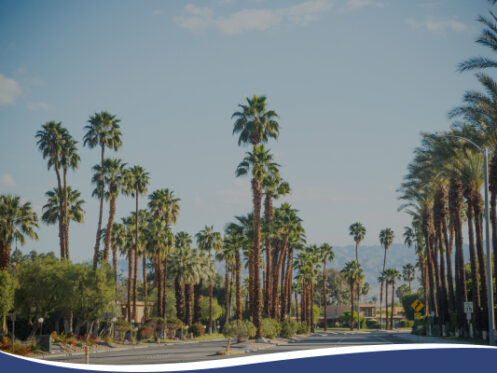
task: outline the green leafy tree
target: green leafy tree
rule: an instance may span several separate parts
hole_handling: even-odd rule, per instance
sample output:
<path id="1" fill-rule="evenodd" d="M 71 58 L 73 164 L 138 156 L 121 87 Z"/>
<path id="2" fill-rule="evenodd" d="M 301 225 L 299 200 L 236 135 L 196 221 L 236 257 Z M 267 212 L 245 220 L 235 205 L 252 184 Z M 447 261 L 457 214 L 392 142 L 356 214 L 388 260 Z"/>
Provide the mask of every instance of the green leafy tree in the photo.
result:
<path id="1" fill-rule="evenodd" d="M 3 334 L 7 333 L 6 317 L 9 311 L 11 311 L 14 305 L 14 292 L 15 288 L 14 284 L 14 280 L 10 274 L 5 270 L 0 270 L 0 316 L 2 319 L 2 328 Z"/>

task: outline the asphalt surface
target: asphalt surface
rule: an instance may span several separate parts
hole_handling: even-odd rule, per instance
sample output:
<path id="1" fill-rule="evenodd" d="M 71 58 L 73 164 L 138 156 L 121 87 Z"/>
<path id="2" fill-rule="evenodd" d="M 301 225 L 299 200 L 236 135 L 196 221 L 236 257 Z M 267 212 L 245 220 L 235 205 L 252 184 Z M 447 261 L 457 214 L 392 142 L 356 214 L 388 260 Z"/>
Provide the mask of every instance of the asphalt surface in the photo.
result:
<path id="1" fill-rule="evenodd" d="M 175 363 L 199 361 L 228 358 L 223 356 L 216 355 L 217 352 L 224 349 L 227 341 L 204 341 L 198 342 L 167 345 L 154 345 L 118 351 L 100 352 L 90 352 L 90 364 L 110 364 L 119 365 L 142 364 Z M 267 349 L 246 353 L 242 355 L 232 355 L 229 357 L 245 356 L 249 355 L 323 348 L 397 343 L 409 343 L 401 337 L 407 333 L 372 331 L 363 332 L 320 332 L 298 341 L 277 345 Z M 85 355 L 75 355 L 71 356 L 48 357 L 44 360 L 75 363 L 84 363 Z"/>

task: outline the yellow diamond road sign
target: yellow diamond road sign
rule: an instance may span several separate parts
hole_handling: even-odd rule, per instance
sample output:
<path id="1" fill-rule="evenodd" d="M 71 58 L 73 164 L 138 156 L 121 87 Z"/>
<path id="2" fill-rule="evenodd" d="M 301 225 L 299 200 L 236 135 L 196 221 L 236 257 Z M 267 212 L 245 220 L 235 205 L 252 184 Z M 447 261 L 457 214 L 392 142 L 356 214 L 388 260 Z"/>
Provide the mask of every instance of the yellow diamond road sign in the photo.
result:
<path id="1" fill-rule="evenodd" d="M 411 304 L 411 307 L 417 312 L 421 311 L 421 310 L 424 306 L 424 304 L 418 299 Z"/>

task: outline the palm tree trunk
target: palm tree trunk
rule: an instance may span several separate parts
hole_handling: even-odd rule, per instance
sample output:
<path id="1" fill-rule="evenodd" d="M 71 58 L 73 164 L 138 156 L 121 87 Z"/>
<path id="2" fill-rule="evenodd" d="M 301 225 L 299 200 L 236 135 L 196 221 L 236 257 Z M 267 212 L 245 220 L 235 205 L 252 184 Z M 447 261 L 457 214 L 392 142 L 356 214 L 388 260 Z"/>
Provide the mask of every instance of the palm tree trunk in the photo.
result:
<path id="1" fill-rule="evenodd" d="M 494 151 L 490 164 L 490 175 L 489 179 L 490 201 L 490 209 L 489 211 L 492 229 L 492 243 L 493 251 L 494 273 L 494 278 L 497 279 L 497 205 L 497 152 Z M 494 290 L 494 299 L 496 298 L 496 294 Z"/>
<path id="2" fill-rule="evenodd" d="M 449 312 L 454 313 L 456 308 L 455 303 L 455 298 L 453 281 L 452 260 L 452 241 L 453 232 L 451 228 L 450 238 L 448 237 L 447 226 L 447 221 L 444 215 L 442 218 L 442 227 L 444 235 L 444 239 L 446 250 L 445 249 L 447 270 L 448 288 Z"/>
<path id="3" fill-rule="evenodd" d="M 279 316 L 279 305 L 278 290 L 279 276 L 281 272 L 283 265 L 284 258 L 285 258 L 289 235 L 286 233 L 283 239 L 283 243 L 279 255 L 279 257 L 276 263 L 276 266 L 273 271 L 273 292 L 272 290 L 273 298 L 273 303 L 272 318 L 275 318 L 278 322 Z"/>
<path id="4" fill-rule="evenodd" d="M 350 283 L 350 295 L 351 307 L 350 326 L 350 328 L 351 332 L 354 328 L 354 282 L 351 278 Z"/>
<path id="5" fill-rule="evenodd" d="M 94 250 L 93 267 L 97 269 L 100 242 L 101 238 L 101 231 L 103 211 L 104 197 L 104 183 L 102 179 L 101 183 L 102 182 L 99 199 L 100 199 L 99 210 L 99 215 L 97 228 L 96 239 Z M 101 143 L 101 166 L 103 169 L 104 159 L 104 155 L 105 145 Z"/>
<path id="6" fill-rule="evenodd" d="M 143 280 L 144 300 L 144 317 L 146 321 L 148 318 L 148 295 L 147 280 L 146 261 L 146 257 L 144 253 L 142 256 L 142 270 Z"/>
<path id="7" fill-rule="evenodd" d="M 467 334 L 467 324 L 463 306 L 463 303 L 467 300 L 466 281 L 464 267 L 463 245 L 462 230 L 461 211 L 463 202 L 462 195 L 462 185 L 461 181 L 455 178 L 450 179 L 449 196 L 449 207 L 451 226 L 454 232 L 455 250 L 455 270 L 456 286 L 455 293 L 458 329 L 459 329 L 459 335 Z"/>
<path id="8" fill-rule="evenodd" d="M 168 257 L 167 253 L 165 253 L 164 258 L 164 263 L 162 273 L 163 274 L 161 282 L 162 282 L 162 317 L 165 321 L 167 317 L 167 273 L 168 267 L 167 269 L 168 263 Z"/>
<path id="9" fill-rule="evenodd" d="M 137 282 L 138 260 L 138 206 L 138 192 L 139 191 L 135 190 L 135 198 L 136 196 L 135 203 L 136 207 L 135 214 L 135 237 L 134 260 L 134 267 L 133 290 L 133 317 L 135 320 L 135 322 L 139 322 L 136 320 L 137 314 L 136 310 L 137 292 Z"/>
<path id="10" fill-rule="evenodd" d="M 380 329 L 382 329 L 383 328 L 382 323 L 383 319 L 382 310 L 383 293 L 384 281 L 381 281 L 380 290 Z"/>
<path id="11" fill-rule="evenodd" d="M 393 281 L 392 284 L 392 294 L 391 307 L 390 324 L 390 328 L 392 331 L 393 327 L 393 323 L 394 309 L 394 305 L 395 287 L 395 281 Z"/>
<path id="12" fill-rule="evenodd" d="M 229 264 L 227 259 L 225 257 L 225 322 L 229 324 Z"/>
<path id="13" fill-rule="evenodd" d="M 483 200 L 479 191 L 474 191 L 472 200 L 473 204 L 477 251 L 478 264 L 481 286 L 480 290 L 481 308 L 481 314 L 482 330 L 488 331 L 488 298 L 487 273 L 486 260 L 483 248 L 483 233 L 482 224 L 483 210 L 482 212 L 483 204 Z"/>
<path id="14" fill-rule="evenodd" d="M 467 214 L 468 236 L 470 256 L 470 260 L 472 280 L 472 295 L 474 306 L 475 311 L 474 313 L 475 323 L 478 330 L 481 330 L 482 326 L 481 321 L 481 313 L 477 310 L 480 310 L 480 295 L 476 257 L 474 242 L 473 219 L 473 210 L 471 207 L 471 200 L 467 196 L 468 203 Z"/>
<path id="15" fill-rule="evenodd" d="M 295 313 L 296 319 L 299 323 L 301 320 L 299 320 L 299 311 L 298 294 L 296 290 L 294 294 L 295 296 Z"/>
<path id="16" fill-rule="evenodd" d="M 212 305 L 213 291 L 213 287 L 212 280 L 210 280 L 209 283 L 209 326 L 209 334 L 213 333 L 212 332 L 213 325 L 212 312 Z"/>
<path id="17" fill-rule="evenodd" d="M 177 275 L 175 278 L 175 285 L 176 307 L 176 315 L 178 319 L 184 321 L 184 288 L 183 284 L 179 282 L 179 278 Z"/>
<path id="18" fill-rule="evenodd" d="M 326 260 L 324 260 L 323 263 L 323 298 L 324 318 L 324 331 L 327 331 L 327 283 L 326 264 Z"/>
<path id="19" fill-rule="evenodd" d="M 193 294 L 192 289 L 192 284 L 190 283 L 186 283 L 185 286 L 185 322 L 190 328 L 192 325 L 192 298 Z"/>
<path id="20" fill-rule="evenodd" d="M 202 279 L 200 279 L 198 283 L 194 285 L 194 307 L 193 322 L 196 323 L 200 323 L 201 321 L 201 308 L 200 304 L 201 294 Z"/>
<path id="21" fill-rule="evenodd" d="M 69 231 L 68 210 L 68 198 L 67 177 L 67 167 L 63 167 L 63 180 L 64 186 L 63 184 L 64 192 L 64 227 L 65 243 L 64 241 L 65 247 L 65 257 L 68 261 L 70 259 L 69 254 Z"/>
<path id="22" fill-rule="evenodd" d="M 389 330 L 389 325 L 388 308 L 388 281 L 385 281 L 385 329 Z"/>
<path id="23" fill-rule="evenodd" d="M 114 276 L 114 279 L 117 287 L 117 248 L 114 244 L 112 247 L 113 260 L 112 258 L 112 264 Z"/>
<path id="24" fill-rule="evenodd" d="M 133 250 L 131 247 L 128 252 L 128 295 L 127 293 L 128 299 L 128 308 L 127 306 L 128 321 L 130 322 L 132 319 L 131 309 L 132 305 L 132 290 L 133 268 Z"/>
<path id="25" fill-rule="evenodd" d="M 242 319 L 242 297 L 241 274 L 241 260 L 239 251 L 237 248 L 235 255 L 236 277 L 236 319 L 241 321 Z"/>
<path id="26" fill-rule="evenodd" d="M 58 160 L 56 161 L 54 166 L 57 178 L 58 191 L 59 207 L 59 213 L 58 217 L 59 227 L 59 233 L 60 255 L 61 259 L 65 257 L 65 231 L 63 222 L 64 220 L 64 210 L 63 205 L 62 186 Z"/>
<path id="27" fill-rule="evenodd" d="M 285 296 L 285 302 L 286 308 L 284 317 L 282 319 L 284 320 L 286 316 L 290 317 L 291 315 L 291 303 L 292 281 L 292 275 L 293 253 L 293 249 L 294 248 L 290 247 L 288 252 L 287 265 L 286 275 Z"/>
<path id="28" fill-rule="evenodd" d="M 438 307 L 436 295 L 436 285 L 434 282 L 434 265 L 433 261 L 434 257 L 432 251 L 432 242 L 431 238 L 433 229 L 431 215 L 431 213 L 428 207 L 425 207 L 422 212 L 422 229 L 425 240 L 426 250 L 426 254 L 428 269 L 429 296 L 430 298 L 429 306 L 432 311 L 435 312 L 436 317 L 438 317 Z"/>
<path id="29" fill-rule="evenodd" d="M 110 244 L 113 227 L 114 217 L 115 219 L 116 203 L 116 197 L 112 196 L 110 199 L 109 204 L 109 216 L 107 226 L 107 233 L 105 239 L 105 245 L 104 250 L 103 261 L 106 262 L 108 261 Z"/>
<path id="30" fill-rule="evenodd" d="M 256 338 L 262 338 L 262 312 L 260 292 L 259 266 L 260 258 L 260 234 L 261 222 L 260 218 L 262 187 L 261 181 L 260 181 L 253 177 L 252 182 L 254 214 L 254 237 L 253 244 L 254 266 L 254 288 L 255 308 L 253 318 L 256 329 Z"/>
<path id="31" fill-rule="evenodd" d="M 310 312 L 311 328 L 311 332 L 313 333 L 315 332 L 314 313 L 314 284 L 312 280 L 311 281 L 310 288 L 311 286 L 310 293 L 311 298 L 310 305 Z"/>
<path id="32" fill-rule="evenodd" d="M 161 262 L 162 264 L 161 255 L 158 251 L 155 257 L 155 272 L 157 291 L 157 314 L 158 318 L 163 316 L 162 307 L 162 285 Z"/>
<path id="33" fill-rule="evenodd" d="M 272 305 L 272 264 L 271 260 L 272 256 L 271 245 L 271 239 L 267 238 L 265 243 L 266 251 L 266 268 L 264 300 L 264 317 L 270 317 Z M 271 194 L 266 193 L 264 203 L 264 212 L 265 218 L 268 223 L 272 221 L 274 216 L 272 204 Z"/>
<path id="34" fill-rule="evenodd" d="M 137 323 L 141 321 L 137 319 L 137 287 L 138 267 L 138 253 L 135 249 L 134 256 L 134 263 L 133 290 L 133 317 Z"/>

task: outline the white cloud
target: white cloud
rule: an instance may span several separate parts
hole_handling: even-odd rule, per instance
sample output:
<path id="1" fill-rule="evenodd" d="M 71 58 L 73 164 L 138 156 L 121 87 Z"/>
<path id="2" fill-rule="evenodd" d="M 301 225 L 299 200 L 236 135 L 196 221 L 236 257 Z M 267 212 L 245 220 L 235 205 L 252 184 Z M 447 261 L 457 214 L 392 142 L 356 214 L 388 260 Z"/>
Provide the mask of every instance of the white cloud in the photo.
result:
<path id="1" fill-rule="evenodd" d="M 9 189 L 15 187 L 16 185 L 15 181 L 12 175 L 8 174 L 0 174 L 0 188 L 5 189 Z"/>
<path id="2" fill-rule="evenodd" d="M 44 102 L 32 102 L 34 103 L 29 103 L 27 106 L 28 109 L 32 111 L 47 110 L 51 109 L 51 107 L 48 103 Z"/>
<path id="3" fill-rule="evenodd" d="M 17 99 L 21 95 L 22 91 L 19 84 L 16 80 L 12 79 L 0 74 L 0 105 L 14 105 Z"/>
<path id="4" fill-rule="evenodd" d="M 444 33 L 448 31 L 457 32 L 464 32 L 470 30 L 470 27 L 464 23 L 454 18 L 439 19 L 431 18 L 432 17 L 422 20 L 418 20 L 411 18 L 406 20 L 407 23 L 414 28 L 418 29 L 422 29 L 434 33 Z"/>
<path id="5" fill-rule="evenodd" d="M 214 11 L 207 7 L 198 7 L 192 4 L 186 5 L 184 9 L 185 15 L 177 17 L 175 20 L 180 27 L 185 28 L 193 32 L 200 32 L 210 29 L 214 29 L 226 34 L 238 34 L 249 31 L 263 31 L 273 27 L 285 24 L 294 24 L 303 25 L 317 20 L 321 12 L 328 11 L 332 6 L 329 0 L 311 0 L 285 8 L 271 9 L 245 9 L 231 14 L 227 16 L 222 16 L 216 15 Z"/>
<path id="6" fill-rule="evenodd" d="M 374 7 L 383 8 L 384 6 L 385 5 L 381 2 L 372 0 L 347 0 L 347 1 L 344 6 L 347 10 L 357 10 L 366 7 Z"/>

